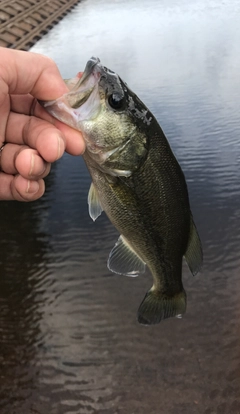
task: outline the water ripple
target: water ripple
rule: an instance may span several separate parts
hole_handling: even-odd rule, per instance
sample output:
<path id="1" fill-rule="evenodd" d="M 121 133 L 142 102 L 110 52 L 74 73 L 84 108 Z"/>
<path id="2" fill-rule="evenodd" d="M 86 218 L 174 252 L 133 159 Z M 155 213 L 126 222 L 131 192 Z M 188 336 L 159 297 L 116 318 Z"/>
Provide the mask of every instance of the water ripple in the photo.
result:
<path id="1" fill-rule="evenodd" d="M 150 275 L 133 279 L 111 274 L 106 265 L 108 254 L 119 235 L 103 213 L 94 224 L 88 214 L 87 195 L 90 184 L 90 177 L 81 157 L 65 156 L 53 166 L 52 172 L 46 180 L 47 193 L 42 200 L 28 204 L 1 202 L 0 226 L 1 230 L 0 253 L 0 414 L 117 414 L 140 413 L 159 414 L 159 410 L 169 414 L 220 414 L 240 412 L 239 393 L 240 364 L 239 359 L 239 331 L 240 309 L 239 277 L 240 261 L 239 255 L 240 237 L 239 227 L 240 191 L 239 187 L 240 133 L 239 113 L 240 101 L 239 69 L 240 65 L 239 45 L 240 33 L 238 1 L 172 0 L 141 2 L 134 0 L 94 0 L 82 2 L 34 47 L 34 51 L 49 55 L 56 61 L 64 77 L 70 77 L 81 70 L 91 55 L 98 55 L 105 65 L 115 70 L 146 103 L 160 122 L 183 169 L 188 185 L 192 210 L 202 239 L 205 259 L 202 272 L 193 278 L 184 262 L 183 271 L 184 284 L 188 297 L 188 311 L 182 320 L 168 320 L 148 329 L 137 324 L 136 311 L 152 281 Z"/>

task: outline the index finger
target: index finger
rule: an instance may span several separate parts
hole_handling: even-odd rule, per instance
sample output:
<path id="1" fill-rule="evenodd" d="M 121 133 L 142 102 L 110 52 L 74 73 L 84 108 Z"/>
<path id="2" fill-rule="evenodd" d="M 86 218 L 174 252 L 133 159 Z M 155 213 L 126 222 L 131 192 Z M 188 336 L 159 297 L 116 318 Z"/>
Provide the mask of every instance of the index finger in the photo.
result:
<path id="1" fill-rule="evenodd" d="M 12 95 L 12 105 L 14 101 L 17 108 L 17 102 L 21 102 L 21 109 L 20 113 L 25 113 L 26 107 L 33 102 L 33 97 L 43 100 L 53 100 L 68 92 L 68 88 L 64 82 L 54 61 L 47 57 L 36 53 L 19 51 L 4 48 L 0 47 L 0 109 L 1 113 L 0 136 L 0 142 L 5 140 L 6 128 L 9 117 L 10 105 L 10 95 Z M 82 153 L 84 149 L 84 145 L 81 133 L 73 130 L 58 121 L 56 121 L 43 110 L 38 109 L 38 116 L 52 123 L 66 135 L 66 150 L 74 155 Z M 37 112 L 34 106 L 34 114 Z M 16 108 L 11 109 L 16 110 Z"/>
<path id="2" fill-rule="evenodd" d="M 38 99 L 43 99 L 48 100 L 55 99 L 68 91 L 68 89 L 64 82 L 54 61 L 46 56 L 30 52 L 19 51 L 5 48 L 0 48 L 1 61 L 0 62 L 0 90 L 6 93 L 17 94 L 24 94 L 29 93 Z"/>

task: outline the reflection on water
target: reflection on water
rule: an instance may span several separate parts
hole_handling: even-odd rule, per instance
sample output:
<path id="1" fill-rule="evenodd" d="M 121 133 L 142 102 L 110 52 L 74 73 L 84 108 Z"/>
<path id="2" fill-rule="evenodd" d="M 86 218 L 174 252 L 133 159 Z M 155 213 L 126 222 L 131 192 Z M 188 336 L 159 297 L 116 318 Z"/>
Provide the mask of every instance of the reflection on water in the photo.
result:
<path id="1" fill-rule="evenodd" d="M 43 199 L 31 204 L 1 202 L 0 226 L 2 235 L 0 245 L 0 414 L 44 413 L 55 414 L 118 414 L 148 414 L 240 413 L 240 370 L 239 347 L 240 306 L 239 273 L 240 145 L 239 140 L 240 132 L 239 111 L 240 105 L 239 4 L 237 0 L 231 2 L 176 0 L 127 1 L 91 0 L 82 3 L 32 49 L 51 56 L 57 63 L 64 77 L 70 77 L 84 68 L 86 61 L 93 55 L 99 56 L 104 64 L 117 72 L 144 101 L 158 118 L 186 175 L 193 213 L 203 242 L 205 262 L 202 274 L 192 278 L 184 265 L 184 282 L 188 295 L 188 311 L 182 320 L 172 319 L 148 329 L 137 324 L 135 317 L 137 308 L 151 282 L 149 275 L 134 280 L 110 274 L 106 267 L 107 256 L 117 237 L 117 233 L 103 214 L 94 224 L 89 217 L 87 209 L 87 195 L 90 179 L 82 159 L 66 156 L 57 163 L 47 181 L 47 193 Z"/>

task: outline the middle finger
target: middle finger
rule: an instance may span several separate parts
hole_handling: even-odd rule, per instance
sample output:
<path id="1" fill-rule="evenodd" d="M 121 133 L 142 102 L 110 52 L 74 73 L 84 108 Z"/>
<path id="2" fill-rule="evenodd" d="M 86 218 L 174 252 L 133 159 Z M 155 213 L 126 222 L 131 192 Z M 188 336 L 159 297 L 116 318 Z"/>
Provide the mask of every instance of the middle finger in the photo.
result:
<path id="1" fill-rule="evenodd" d="M 55 126 L 44 120 L 31 116 L 10 112 L 10 113 L 6 130 L 6 142 L 17 144 L 24 144 L 38 151 L 43 158 L 48 162 L 53 162 L 60 158 L 63 154 L 65 149 L 65 140 L 62 133 Z"/>

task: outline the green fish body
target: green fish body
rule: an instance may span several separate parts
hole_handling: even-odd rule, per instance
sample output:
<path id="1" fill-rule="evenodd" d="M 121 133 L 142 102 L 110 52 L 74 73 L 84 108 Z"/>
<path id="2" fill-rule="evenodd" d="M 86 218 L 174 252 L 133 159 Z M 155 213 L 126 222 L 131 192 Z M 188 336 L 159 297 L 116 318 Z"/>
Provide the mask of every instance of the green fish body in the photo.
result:
<path id="1" fill-rule="evenodd" d="M 193 276 L 199 271 L 202 263 L 202 252 L 201 243 L 192 217 L 185 178 L 180 166 L 176 159 L 160 126 L 152 114 L 140 100 L 115 73 L 102 66 L 98 59 L 92 58 L 88 63 L 81 79 L 77 78 L 70 92 L 55 101 L 41 103 L 47 111 L 57 118 L 71 126 L 82 131 L 86 144 L 86 150 L 83 156 L 92 178 L 88 199 L 90 217 L 94 220 L 104 211 L 121 235 L 111 252 L 108 261 L 108 268 L 113 272 L 133 277 L 144 272 L 146 264 L 153 275 L 153 286 L 147 293 L 138 310 L 138 321 L 143 324 L 155 324 L 166 318 L 181 315 L 186 312 L 186 295 L 182 282 L 182 259 L 184 255 Z"/>

